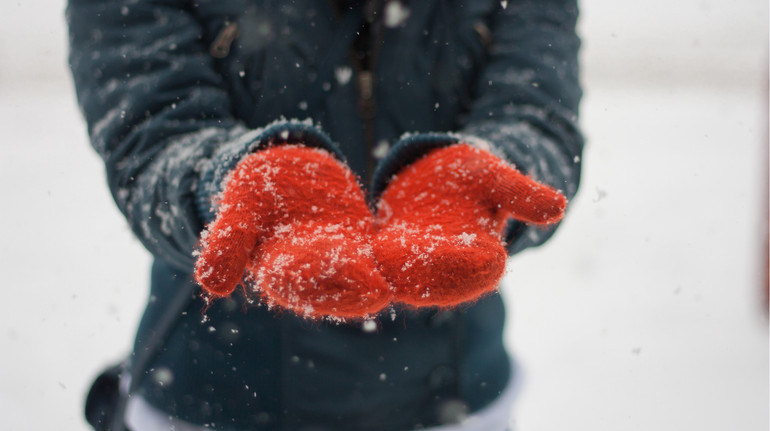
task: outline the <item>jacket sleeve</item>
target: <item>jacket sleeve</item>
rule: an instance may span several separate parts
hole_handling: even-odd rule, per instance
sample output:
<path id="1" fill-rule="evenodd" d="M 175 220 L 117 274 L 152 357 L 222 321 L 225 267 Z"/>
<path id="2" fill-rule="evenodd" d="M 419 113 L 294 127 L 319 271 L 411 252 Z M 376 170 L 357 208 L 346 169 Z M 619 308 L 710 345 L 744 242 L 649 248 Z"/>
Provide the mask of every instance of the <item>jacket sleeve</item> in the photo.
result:
<path id="1" fill-rule="evenodd" d="M 579 82 L 578 55 L 580 41 L 576 33 L 578 8 L 575 0 L 510 0 L 491 15 L 487 61 L 479 75 L 468 115 L 461 129 L 448 134 L 419 134 L 405 137 L 396 145 L 375 174 L 373 193 L 378 194 L 392 174 L 430 149 L 461 141 L 487 146 L 495 153 L 512 163 L 521 171 L 560 190 L 570 199 L 576 194 L 580 176 L 580 157 L 584 142 L 577 125 L 579 102 L 582 94 Z M 506 238 L 511 253 L 542 244 L 553 234 L 555 227 L 545 229 L 511 221 Z"/>
<path id="2" fill-rule="evenodd" d="M 233 116 L 229 96 L 203 41 L 203 32 L 193 13 L 191 2 L 135 0 L 70 0 L 66 9 L 70 36 L 70 64 L 79 103 L 85 117 L 92 144 L 105 163 L 109 188 L 120 210 L 126 217 L 134 233 L 153 254 L 180 269 L 191 270 L 193 263 L 192 253 L 204 223 L 212 218 L 211 205 L 225 175 L 244 154 L 275 137 L 305 139 L 337 152 L 325 136 L 311 125 L 294 122 L 275 124 L 260 130 L 249 130 Z"/>

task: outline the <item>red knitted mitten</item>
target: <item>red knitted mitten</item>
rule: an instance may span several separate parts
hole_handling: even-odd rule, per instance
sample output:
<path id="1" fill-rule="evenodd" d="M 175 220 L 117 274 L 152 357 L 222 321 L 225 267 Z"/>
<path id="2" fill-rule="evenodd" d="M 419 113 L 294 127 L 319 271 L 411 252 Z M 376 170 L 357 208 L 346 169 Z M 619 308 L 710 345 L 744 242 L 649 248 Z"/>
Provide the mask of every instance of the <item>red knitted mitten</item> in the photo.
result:
<path id="1" fill-rule="evenodd" d="M 202 235 L 202 249 L 196 264 L 196 278 L 203 288 L 215 296 L 229 295 L 244 276 L 244 271 L 253 278 L 254 285 L 246 288 L 247 294 L 256 293 L 268 304 L 283 307 L 303 316 L 348 318 L 363 317 L 379 311 L 390 302 L 391 293 L 387 283 L 378 271 L 370 243 L 374 232 L 372 215 L 354 175 L 345 165 L 323 150 L 294 145 L 284 145 L 269 148 L 248 156 L 238 164 L 225 187 L 216 218 Z"/>
<path id="2" fill-rule="evenodd" d="M 509 218 L 540 225 L 555 223 L 562 218 L 566 205 L 565 196 L 550 187 L 537 183 L 487 151 L 463 143 L 433 151 L 397 174 L 382 194 L 377 206 L 375 251 L 382 273 L 395 289 L 395 301 L 414 306 L 452 306 L 475 299 L 495 289 L 504 273 L 507 254 L 500 238 Z"/>

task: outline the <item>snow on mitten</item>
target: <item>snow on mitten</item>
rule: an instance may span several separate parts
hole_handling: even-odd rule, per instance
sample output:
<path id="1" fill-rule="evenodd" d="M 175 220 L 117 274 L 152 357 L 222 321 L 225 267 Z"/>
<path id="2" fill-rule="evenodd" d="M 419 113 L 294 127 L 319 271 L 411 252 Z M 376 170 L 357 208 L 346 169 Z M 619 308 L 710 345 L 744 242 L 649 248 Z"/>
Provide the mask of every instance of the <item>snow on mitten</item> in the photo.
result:
<path id="1" fill-rule="evenodd" d="M 370 243 L 374 232 L 372 215 L 354 175 L 346 166 L 324 150 L 294 145 L 283 145 L 268 148 L 246 157 L 236 167 L 226 183 L 216 217 L 202 236 L 202 248 L 196 264 L 195 277 L 204 289 L 215 296 L 229 295 L 242 280 L 245 272 L 254 281 L 245 290 L 249 297 L 259 296 L 269 305 L 275 305 L 307 317 L 325 317 L 348 318 L 362 317 L 378 312 L 390 302 L 390 288 L 378 271 Z"/>
<path id="2" fill-rule="evenodd" d="M 383 192 L 377 205 L 375 252 L 382 273 L 395 289 L 394 300 L 412 306 L 453 306 L 476 299 L 495 289 L 504 274 L 507 254 L 500 237 L 509 218 L 540 225 L 555 223 L 562 218 L 566 205 L 565 196 L 550 187 L 537 183 L 487 151 L 463 143 L 432 151 L 398 173 Z"/>

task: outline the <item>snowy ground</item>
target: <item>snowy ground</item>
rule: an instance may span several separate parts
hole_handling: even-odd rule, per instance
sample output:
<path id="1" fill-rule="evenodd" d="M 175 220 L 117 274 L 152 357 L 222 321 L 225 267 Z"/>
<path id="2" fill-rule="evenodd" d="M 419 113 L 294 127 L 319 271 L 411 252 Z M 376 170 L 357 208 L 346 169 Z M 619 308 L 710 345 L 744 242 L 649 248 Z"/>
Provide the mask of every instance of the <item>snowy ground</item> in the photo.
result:
<path id="1" fill-rule="evenodd" d="M 589 0 L 583 1 L 585 88 L 583 123 L 588 140 L 582 189 L 560 233 L 547 247 L 513 258 L 505 288 L 511 307 L 509 341 L 526 370 L 526 385 L 517 407 L 517 428 L 521 431 L 580 430 L 723 430 L 762 431 L 768 429 L 768 329 L 762 306 L 761 285 L 767 154 L 767 3 L 761 0 L 699 0 L 631 2 Z M 83 396 L 94 371 L 127 350 L 145 297 L 149 257 L 132 236 L 107 193 L 101 164 L 88 146 L 65 66 L 65 35 L 62 17 L 63 1 L 4 1 L 0 7 L 0 188 L 6 207 L 0 214 L 0 270 L 5 283 L 0 326 L 0 429 L 86 431 L 81 415 Z"/>

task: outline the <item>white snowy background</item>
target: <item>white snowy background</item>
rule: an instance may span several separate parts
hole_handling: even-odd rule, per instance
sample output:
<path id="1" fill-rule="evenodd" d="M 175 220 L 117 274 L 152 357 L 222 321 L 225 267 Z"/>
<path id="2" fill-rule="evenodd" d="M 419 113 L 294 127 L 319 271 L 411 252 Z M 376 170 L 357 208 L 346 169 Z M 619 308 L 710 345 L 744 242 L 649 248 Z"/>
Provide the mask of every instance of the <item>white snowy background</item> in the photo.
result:
<path id="1" fill-rule="evenodd" d="M 768 431 L 768 326 L 763 307 L 764 236 L 767 189 L 767 2 L 763 0 L 652 0 L 644 2 L 584 0 L 581 24 L 585 93 L 582 122 L 587 138 L 582 188 L 561 231 L 547 246 L 512 259 L 504 290 L 511 309 L 508 339 L 525 370 L 526 382 L 515 411 L 518 431 L 583 430 L 725 430 Z M 5 0 L 0 3 L 0 274 L 2 285 L 0 316 L 0 430 L 88 430 L 81 414 L 85 392 L 95 372 L 127 351 L 147 293 L 149 256 L 131 234 L 107 193 L 102 165 L 89 146 L 66 66 L 66 35 L 62 0 Z"/>

